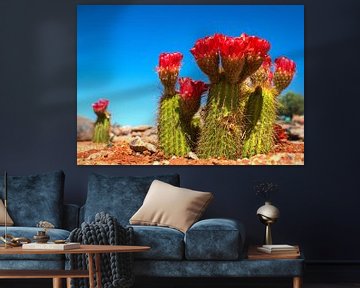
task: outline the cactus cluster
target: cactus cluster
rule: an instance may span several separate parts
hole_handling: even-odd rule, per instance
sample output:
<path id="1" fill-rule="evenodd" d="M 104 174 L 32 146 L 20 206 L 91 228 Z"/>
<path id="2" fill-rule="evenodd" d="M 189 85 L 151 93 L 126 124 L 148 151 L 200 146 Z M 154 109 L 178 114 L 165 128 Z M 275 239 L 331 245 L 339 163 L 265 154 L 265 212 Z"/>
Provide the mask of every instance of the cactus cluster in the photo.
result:
<path id="1" fill-rule="evenodd" d="M 236 159 L 242 157 L 250 157 L 256 154 L 269 152 L 273 148 L 275 135 L 274 130 L 277 113 L 277 96 L 290 84 L 295 72 L 295 63 L 288 58 L 280 57 L 275 60 L 275 72 L 272 71 L 272 63 L 268 53 L 271 45 L 267 40 L 254 36 L 243 34 L 239 37 L 231 37 L 219 34 L 197 40 L 191 51 L 199 68 L 209 77 L 209 84 L 187 78 L 178 79 L 182 56 L 179 52 L 161 54 L 157 70 L 164 89 L 159 106 L 158 126 L 159 144 L 166 155 L 183 156 L 194 150 L 200 158 L 215 158 Z M 203 112 L 201 122 L 196 116 L 199 112 L 201 95 L 208 89 L 208 95 L 206 105 L 202 108 Z M 178 81 L 181 90 L 175 89 Z"/>
<path id="2" fill-rule="evenodd" d="M 178 79 L 179 72 L 183 55 L 177 52 L 175 53 L 162 53 L 159 58 L 159 65 L 157 69 L 160 79 L 164 87 L 164 92 L 160 100 L 158 118 L 158 133 L 159 145 L 167 156 L 174 155 L 181 156 L 185 156 L 190 152 L 195 149 L 195 145 L 197 141 L 198 130 L 193 120 L 195 113 L 199 110 L 200 106 L 201 95 L 207 90 L 206 84 L 200 81 L 194 81 L 189 78 L 182 78 Z M 180 91 L 176 91 L 176 85 L 178 81 L 180 86 Z"/>

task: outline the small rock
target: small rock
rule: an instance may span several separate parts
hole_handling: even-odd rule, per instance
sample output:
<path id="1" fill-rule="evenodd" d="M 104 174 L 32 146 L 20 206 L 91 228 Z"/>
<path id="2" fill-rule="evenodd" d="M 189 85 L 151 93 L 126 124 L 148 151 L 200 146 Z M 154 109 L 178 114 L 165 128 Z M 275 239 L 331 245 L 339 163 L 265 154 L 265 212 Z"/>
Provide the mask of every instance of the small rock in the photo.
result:
<path id="1" fill-rule="evenodd" d="M 166 160 L 165 160 L 161 163 L 164 165 L 169 165 L 170 163 L 170 161 Z"/>
<path id="2" fill-rule="evenodd" d="M 155 161 L 151 164 L 154 165 L 160 165 L 160 162 L 159 161 Z"/>
<path id="3" fill-rule="evenodd" d="M 133 140 L 135 139 L 129 135 L 124 135 L 122 136 L 116 136 L 111 140 L 114 142 L 124 142 L 129 143 Z"/>
<path id="4" fill-rule="evenodd" d="M 92 139 L 94 127 L 94 123 L 89 119 L 85 118 L 86 117 L 77 116 L 77 141 L 91 141 Z"/>
<path id="5" fill-rule="evenodd" d="M 304 126 L 293 126 L 295 127 L 291 127 L 288 129 L 289 139 L 292 140 L 300 140 L 298 139 L 304 140 Z"/>
<path id="6" fill-rule="evenodd" d="M 101 158 L 105 158 L 109 157 L 110 153 L 111 152 L 105 151 L 101 151 L 94 153 L 88 156 L 87 159 L 88 160 L 93 160 Z"/>
<path id="7" fill-rule="evenodd" d="M 146 125 L 138 125 L 140 126 L 136 126 L 132 127 L 132 132 L 143 132 L 147 130 L 152 128 L 152 126 Z"/>
<path id="8" fill-rule="evenodd" d="M 176 159 L 178 158 L 174 155 L 170 158 L 172 159 Z"/>
<path id="9" fill-rule="evenodd" d="M 112 126 L 111 131 L 112 134 L 116 136 L 119 136 L 121 132 L 121 128 L 118 126 Z"/>
<path id="10" fill-rule="evenodd" d="M 123 126 L 119 127 L 119 131 L 117 132 L 120 134 L 116 134 L 119 136 L 124 135 L 128 135 L 130 134 L 132 130 L 131 126 L 125 125 L 127 126 Z"/>
<path id="11" fill-rule="evenodd" d="M 158 138 L 156 134 L 155 134 L 148 136 L 144 136 L 142 137 L 143 141 L 156 145 L 158 144 Z"/>
<path id="12" fill-rule="evenodd" d="M 157 135 L 157 128 L 155 127 L 153 127 L 143 132 L 143 136 L 148 136 Z"/>
<path id="13" fill-rule="evenodd" d="M 131 132 L 131 136 L 137 137 L 136 136 L 142 137 L 140 136 L 142 136 L 142 132 L 133 131 Z"/>
<path id="14" fill-rule="evenodd" d="M 198 156 L 194 153 L 195 152 L 190 151 L 187 156 L 187 158 L 189 158 L 195 160 L 199 160 Z"/>
<path id="15" fill-rule="evenodd" d="M 136 137 L 129 143 L 130 147 L 133 151 L 139 152 L 141 153 L 147 150 L 153 153 L 157 152 L 157 151 L 156 147 L 152 144 L 145 142 L 139 137 Z"/>

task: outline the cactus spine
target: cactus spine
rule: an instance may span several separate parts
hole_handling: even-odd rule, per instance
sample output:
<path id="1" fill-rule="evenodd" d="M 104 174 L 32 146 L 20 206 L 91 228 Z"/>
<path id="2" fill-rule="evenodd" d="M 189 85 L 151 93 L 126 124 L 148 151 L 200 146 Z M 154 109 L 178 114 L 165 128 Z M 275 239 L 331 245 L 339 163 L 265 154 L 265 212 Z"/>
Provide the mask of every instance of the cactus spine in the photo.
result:
<path id="1" fill-rule="evenodd" d="M 159 143 L 161 148 L 164 152 L 166 156 L 174 155 L 179 156 L 184 156 L 188 154 L 191 150 L 190 141 L 190 136 L 189 129 L 190 125 L 185 125 L 181 118 L 180 111 L 180 94 L 171 95 L 163 95 L 160 101 L 159 113 L 158 122 L 158 131 Z"/>
<path id="2" fill-rule="evenodd" d="M 94 143 L 108 143 L 110 140 L 110 116 L 107 112 L 106 116 L 105 114 L 99 117 L 99 115 L 95 123 L 94 130 L 93 139 L 92 139 Z"/>
<path id="3" fill-rule="evenodd" d="M 241 130 L 241 116 L 239 112 L 240 99 L 239 95 L 240 87 L 238 83 L 232 84 L 224 79 L 217 83 L 212 83 L 209 92 L 205 113 L 205 118 L 204 125 L 202 128 L 198 146 L 198 154 L 200 158 L 223 157 L 229 159 L 234 159 L 239 156 L 239 150 Z"/>
<path id="4" fill-rule="evenodd" d="M 277 106 L 275 97 L 272 89 L 258 86 L 252 95 L 250 95 L 246 104 L 245 111 L 246 124 L 245 129 L 245 137 L 243 142 L 242 153 L 242 157 L 250 157 L 257 154 L 262 154 L 270 152 L 274 144 L 274 126 L 276 118 Z"/>

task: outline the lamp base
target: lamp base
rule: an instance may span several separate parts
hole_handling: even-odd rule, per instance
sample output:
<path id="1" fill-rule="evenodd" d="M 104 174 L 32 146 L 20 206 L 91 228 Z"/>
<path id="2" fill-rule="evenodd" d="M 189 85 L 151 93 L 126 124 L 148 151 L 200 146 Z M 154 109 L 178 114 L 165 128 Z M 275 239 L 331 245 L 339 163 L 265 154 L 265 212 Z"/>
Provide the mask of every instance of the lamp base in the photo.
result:
<path id="1" fill-rule="evenodd" d="M 264 243 L 267 245 L 272 245 L 272 237 L 271 228 L 271 224 L 267 223 L 269 224 L 266 224 L 265 229 L 265 236 Z"/>

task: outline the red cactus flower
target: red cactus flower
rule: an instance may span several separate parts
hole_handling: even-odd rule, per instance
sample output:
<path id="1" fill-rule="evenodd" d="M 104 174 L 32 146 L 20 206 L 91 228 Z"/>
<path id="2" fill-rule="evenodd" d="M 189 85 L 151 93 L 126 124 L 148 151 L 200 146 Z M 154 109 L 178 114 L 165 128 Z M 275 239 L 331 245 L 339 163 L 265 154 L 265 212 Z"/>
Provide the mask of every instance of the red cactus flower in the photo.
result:
<path id="1" fill-rule="evenodd" d="M 280 57 L 276 59 L 275 60 L 274 85 L 278 90 L 280 92 L 286 88 L 288 87 L 288 86 L 291 82 L 294 76 L 296 70 L 296 66 L 295 62 L 288 58 L 284 57 Z"/>
<path id="2" fill-rule="evenodd" d="M 259 69 L 253 73 L 250 77 L 254 86 L 260 85 L 261 86 L 265 85 L 267 86 L 271 86 L 272 80 L 273 75 L 272 74 L 271 68 L 272 64 L 270 56 L 266 55 Z"/>
<path id="3" fill-rule="evenodd" d="M 284 57 L 277 57 L 279 58 L 275 59 L 275 73 L 278 72 L 280 72 L 294 75 L 296 69 L 296 65 L 295 62 L 288 58 Z"/>
<path id="4" fill-rule="evenodd" d="M 176 94 L 175 87 L 177 80 L 181 64 L 181 60 L 183 59 L 183 55 L 177 51 L 173 53 L 161 53 L 159 57 L 159 66 L 157 67 L 157 71 L 160 79 L 164 87 L 164 95 L 172 96 Z"/>
<path id="5" fill-rule="evenodd" d="M 216 82 L 219 77 L 219 48 L 225 36 L 218 34 L 214 34 L 216 35 L 206 37 L 201 39 L 197 40 L 194 46 L 190 51 L 192 53 L 200 68 L 205 74 L 209 76 L 210 80 Z"/>
<path id="6" fill-rule="evenodd" d="M 105 99 L 99 99 L 98 101 L 92 104 L 93 109 L 95 113 L 100 114 L 104 114 L 108 106 L 109 102 L 109 100 Z"/>
<path id="7" fill-rule="evenodd" d="M 247 43 L 247 55 L 251 57 L 258 57 L 265 58 L 267 54 L 270 49 L 270 44 L 271 43 L 266 40 L 256 36 L 250 36 L 244 33 L 239 36 L 244 39 Z"/>
<path id="8" fill-rule="evenodd" d="M 196 98 L 194 99 L 200 98 L 203 93 L 208 90 L 208 85 L 205 83 L 201 81 L 195 81 L 190 78 L 184 77 L 179 79 L 180 89 L 180 95 L 184 100 L 191 99 Z"/>
<path id="9" fill-rule="evenodd" d="M 180 90 L 180 109 L 182 117 L 188 122 L 190 122 L 195 113 L 199 110 L 200 106 L 201 95 L 208 89 L 208 85 L 201 81 L 195 81 L 189 78 L 179 78 Z"/>
<path id="10" fill-rule="evenodd" d="M 269 55 L 265 55 L 264 62 L 263 60 L 262 67 L 268 71 L 271 69 L 271 57 Z"/>
<path id="11" fill-rule="evenodd" d="M 247 45 L 246 41 L 244 41 L 244 39 L 240 37 L 224 37 L 224 40 L 220 43 L 220 47 L 221 57 L 224 58 L 229 58 L 233 59 L 238 58 L 242 58 L 244 57 Z"/>
<path id="12" fill-rule="evenodd" d="M 158 72 L 163 71 L 167 71 L 174 72 L 178 71 L 181 65 L 181 62 L 183 58 L 183 56 L 182 54 L 178 52 L 173 52 L 175 53 L 161 53 L 159 57 L 159 65 L 157 68 L 157 70 Z"/>
<path id="13" fill-rule="evenodd" d="M 240 79 L 240 75 L 243 69 L 245 61 L 245 55 L 247 44 L 242 37 L 224 37 L 222 42 L 220 44 L 220 51 L 222 63 L 225 73 L 227 80 L 231 83 L 237 83 Z"/>
<path id="14" fill-rule="evenodd" d="M 210 36 L 203 38 L 197 40 L 194 46 L 190 51 L 192 53 L 196 60 L 198 60 L 205 57 L 212 57 L 217 55 L 219 51 L 219 46 L 224 36 L 220 34 L 215 34 L 212 36 Z"/>
<path id="15" fill-rule="evenodd" d="M 241 81 L 245 80 L 246 78 L 250 76 L 256 71 L 257 71 L 262 64 L 267 55 L 270 48 L 270 44 L 267 40 L 260 38 L 256 36 L 250 36 L 244 33 L 240 37 L 241 39 L 242 37 L 247 44 L 245 55 L 246 53 L 246 60 L 241 78 Z"/>

